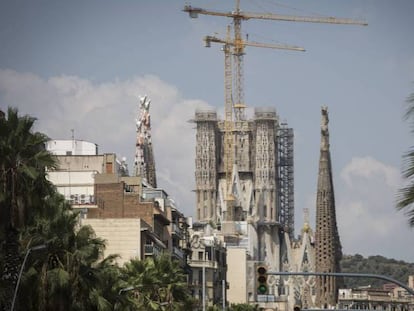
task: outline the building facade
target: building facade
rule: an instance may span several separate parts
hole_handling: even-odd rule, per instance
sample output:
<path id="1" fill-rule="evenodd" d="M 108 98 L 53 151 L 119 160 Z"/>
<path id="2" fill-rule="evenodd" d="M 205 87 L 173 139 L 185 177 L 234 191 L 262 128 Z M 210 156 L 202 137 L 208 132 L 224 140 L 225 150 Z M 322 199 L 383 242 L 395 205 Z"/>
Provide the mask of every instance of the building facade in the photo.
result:
<path id="1" fill-rule="evenodd" d="M 144 186 L 141 177 L 127 176 L 128 170 L 124 160 L 119 161 L 115 154 L 93 154 L 92 149 L 95 144 L 78 141 L 49 141 L 47 149 L 56 155 L 59 166 L 57 170 L 48 172 L 49 179 L 72 206 L 76 210 L 80 212 L 80 225 L 91 225 L 97 235 L 107 240 L 107 245 L 104 255 L 119 254 L 118 263 L 122 264 L 133 258 L 143 259 L 149 257 L 158 255 L 165 251 L 170 253 L 173 258 L 179 260 L 182 266 L 186 268 L 188 237 L 186 219 L 179 211 L 164 190 Z M 73 149 L 72 146 L 83 146 L 84 148 Z M 75 156 L 73 150 L 77 151 Z"/>
<path id="2" fill-rule="evenodd" d="M 392 311 L 414 311 L 414 297 L 404 289 L 393 284 L 388 288 L 375 288 L 367 287 L 352 289 L 339 289 L 338 302 L 338 308 L 346 310 L 348 309 Z M 410 276 L 408 287 L 414 289 L 412 282 L 414 276 Z"/>
<path id="3" fill-rule="evenodd" d="M 227 255 L 225 245 L 221 239 L 210 234 L 210 229 L 205 227 L 210 225 L 198 223 L 193 223 L 190 229 L 190 245 L 191 249 L 188 263 L 192 271 L 189 282 L 191 290 L 192 296 L 199 301 L 199 309 L 203 310 L 208 307 L 214 305 L 221 306 L 226 303 L 226 292 L 228 288 L 227 277 Z"/>
<path id="4" fill-rule="evenodd" d="M 97 144 L 81 140 L 69 139 L 71 140 L 49 140 L 46 144 L 46 149 L 52 153 L 56 155 L 98 155 L 98 148 Z"/>

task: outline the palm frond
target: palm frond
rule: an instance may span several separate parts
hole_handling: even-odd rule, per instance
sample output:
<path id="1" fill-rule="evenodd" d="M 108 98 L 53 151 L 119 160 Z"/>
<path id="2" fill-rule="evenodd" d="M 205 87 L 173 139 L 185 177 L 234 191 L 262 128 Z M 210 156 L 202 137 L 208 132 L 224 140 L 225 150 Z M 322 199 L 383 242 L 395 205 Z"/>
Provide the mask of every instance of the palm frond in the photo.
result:
<path id="1" fill-rule="evenodd" d="M 410 147 L 412 148 L 403 156 L 403 163 L 402 176 L 405 178 L 408 185 L 403 187 L 399 190 L 397 194 L 397 198 L 396 209 L 404 211 L 408 219 L 410 227 L 414 227 L 414 147 Z M 406 111 L 404 117 L 409 123 L 412 132 L 414 133 L 414 92 L 406 99 L 407 106 Z"/>

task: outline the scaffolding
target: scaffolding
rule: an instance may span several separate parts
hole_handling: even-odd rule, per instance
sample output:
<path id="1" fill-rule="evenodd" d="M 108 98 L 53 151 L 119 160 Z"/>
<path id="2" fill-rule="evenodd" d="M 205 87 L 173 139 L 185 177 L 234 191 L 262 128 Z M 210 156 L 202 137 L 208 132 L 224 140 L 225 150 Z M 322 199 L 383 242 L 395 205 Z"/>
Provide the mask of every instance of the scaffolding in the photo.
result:
<path id="1" fill-rule="evenodd" d="M 278 158 L 277 156 L 278 166 L 278 210 L 280 211 L 279 220 L 284 231 L 288 233 L 292 241 L 294 237 L 294 149 L 294 136 L 292 128 L 288 128 L 286 123 L 281 123 L 278 132 Z"/>

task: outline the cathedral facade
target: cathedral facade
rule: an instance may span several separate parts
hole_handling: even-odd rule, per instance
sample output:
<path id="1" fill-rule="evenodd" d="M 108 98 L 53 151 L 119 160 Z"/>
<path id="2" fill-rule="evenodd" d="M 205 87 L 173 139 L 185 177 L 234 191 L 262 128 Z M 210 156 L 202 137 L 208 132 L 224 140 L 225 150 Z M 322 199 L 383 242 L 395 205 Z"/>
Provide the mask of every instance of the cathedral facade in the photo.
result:
<path id="1" fill-rule="evenodd" d="M 334 278 L 307 276 L 289 276 L 269 275 L 266 280 L 266 291 L 258 292 L 257 267 L 266 267 L 267 271 L 278 272 L 338 272 L 340 255 L 339 235 L 336 226 L 335 206 L 330 159 L 327 109 L 322 107 L 321 144 L 316 209 L 316 231 L 312 230 L 309 223 L 308 211 L 305 212 L 305 223 L 298 238 L 294 236 L 293 176 L 293 130 L 280 123 L 275 110 L 271 108 L 256 108 L 252 119 L 246 120 L 232 121 L 231 130 L 217 116 L 216 111 L 197 111 L 193 120 L 196 124 L 196 190 L 196 213 L 198 222 L 205 225 L 211 233 L 221 238 L 228 250 L 228 254 L 234 253 L 231 249 L 243 249 L 245 254 L 243 260 L 245 268 L 243 277 L 246 283 L 245 302 L 258 302 L 265 306 L 283 309 L 297 305 L 303 307 L 334 306 L 336 299 L 337 283 Z M 228 273 L 229 291 L 232 291 L 232 279 L 240 281 L 240 274 L 233 278 L 232 273 Z M 231 168 L 225 163 L 231 159 Z"/>

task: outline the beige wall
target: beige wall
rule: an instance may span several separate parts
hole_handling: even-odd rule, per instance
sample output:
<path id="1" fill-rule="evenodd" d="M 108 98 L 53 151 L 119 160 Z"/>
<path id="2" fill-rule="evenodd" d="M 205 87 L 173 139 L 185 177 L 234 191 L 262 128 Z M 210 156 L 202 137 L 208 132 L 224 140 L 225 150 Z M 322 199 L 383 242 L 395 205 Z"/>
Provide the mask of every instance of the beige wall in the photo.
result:
<path id="1" fill-rule="evenodd" d="M 99 173 L 103 173 L 104 163 L 104 155 L 81 155 L 77 156 L 57 156 L 59 168 L 58 170 L 63 171 L 67 170 L 76 171 L 95 171 Z"/>
<path id="2" fill-rule="evenodd" d="M 227 280 L 229 284 L 229 288 L 227 291 L 227 300 L 231 303 L 247 303 L 247 290 L 246 286 L 247 280 L 246 278 L 247 274 L 247 270 L 246 249 L 242 248 L 228 248 L 227 251 Z"/>
<path id="3" fill-rule="evenodd" d="M 82 225 L 90 225 L 94 230 L 97 236 L 106 240 L 106 248 L 104 252 L 104 256 L 107 256 L 111 254 L 117 254 L 121 257 L 116 261 L 121 265 L 133 258 L 137 257 L 141 257 L 141 220 L 136 218 L 135 219 L 129 218 L 116 218 L 96 219 L 89 218 L 80 220 Z"/>

